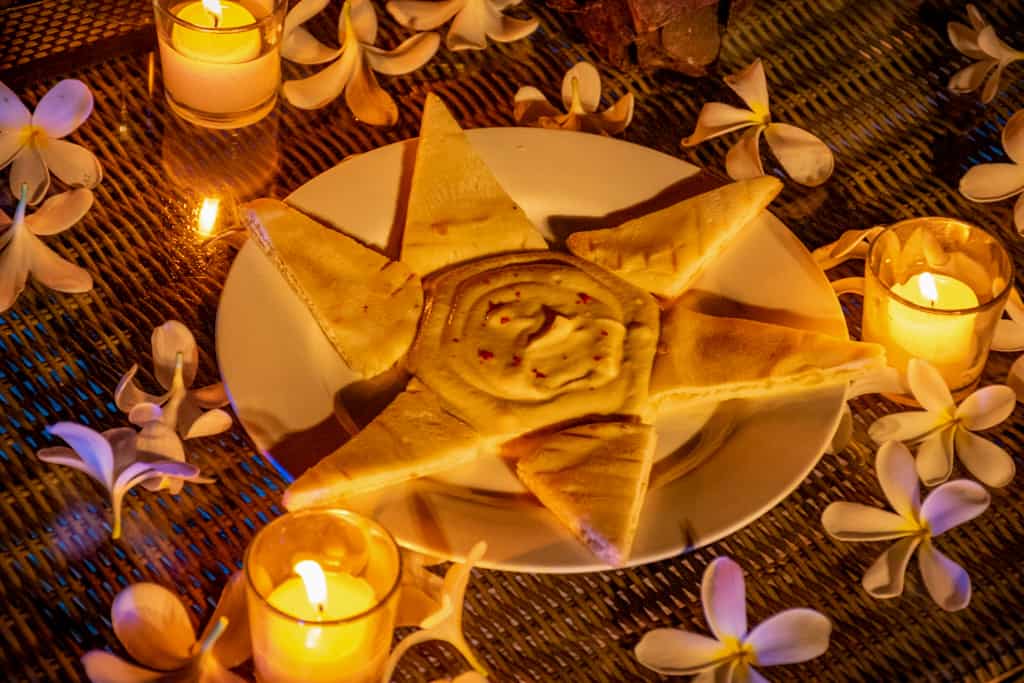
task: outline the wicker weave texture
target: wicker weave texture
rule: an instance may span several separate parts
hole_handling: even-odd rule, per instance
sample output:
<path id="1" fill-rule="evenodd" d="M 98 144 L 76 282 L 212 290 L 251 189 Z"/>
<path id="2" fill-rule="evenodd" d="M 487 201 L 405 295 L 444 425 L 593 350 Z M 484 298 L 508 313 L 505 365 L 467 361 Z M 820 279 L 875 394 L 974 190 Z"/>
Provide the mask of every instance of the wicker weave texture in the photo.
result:
<path id="1" fill-rule="evenodd" d="M 12 681 L 81 680 L 80 654 L 94 647 L 120 648 L 109 624 L 109 604 L 124 584 L 153 580 L 178 591 L 198 623 L 208 618 L 221 587 L 255 532 L 277 513 L 283 481 L 274 467 L 257 453 L 241 430 L 189 443 L 190 458 L 219 481 L 213 486 L 187 486 L 181 495 L 134 493 L 127 498 L 124 539 L 112 543 L 103 491 L 77 472 L 38 463 L 31 454 L 49 442 L 44 425 L 71 419 L 102 429 L 125 424 L 110 395 L 121 373 L 136 361 L 153 389 L 149 337 L 154 326 L 176 317 L 193 329 L 203 353 L 198 384 L 215 381 L 214 330 L 217 302 L 233 253 L 223 241 L 205 245 L 193 230 L 198 199 L 227 175 L 239 197 L 286 194 L 347 156 L 414 135 L 426 91 L 438 92 L 466 127 L 511 125 L 511 100 L 519 85 L 536 85 L 555 99 L 564 71 L 579 59 L 594 59 L 566 18 L 531 4 L 542 28 L 529 40 L 470 53 L 440 52 L 425 68 L 409 76 L 381 79 L 400 104 L 401 121 L 388 131 L 356 123 L 341 101 L 313 113 L 282 105 L 260 126 L 237 133 L 203 133 L 177 123 L 165 107 L 150 53 L 108 57 L 102 41 L 82 50 L 87 68 L 72 70 L 46 56 L 105 33 L 128 4 L 115 0 L 96 6 L 66 43 L 50 12 L 77 3 L 21 5 L 0 11 L 0 70 L 15 64 L 38 70 L 17 92 L 31 106 L 59 77 L 81 77 L 97 96 L 94 116 L 70 138 L 98 153 L 106 171 L 95 206 L 81 224 L 47 242 L 92 272 L 97 286 L 85 296 L 57 295 L 33 284 L 0 321 L 0 667 Z M 831 617 L 836 628 L 826 657 L 769 672 L 773 680 L 882 681 L 985 681 L 1024 663 L 1024 498 L 1019 481 L 993 493 L 993 505 L 983 518 L 943 535 L 943 549 L 971 573 L 975 594 L 968 610 L 947 615 L 929 600 L 913 567 L 902 599 L 874 601 L 858 582 L 883 545 L 838 543 L 824 535 L 818 518 L 827 504 L 840 499 L 883 505 L 865 426 L 896 406 L 874 397 L 855 401 L 856 442 L 839 456 L 826 456 L 796 492 L 755 523 L 711 547 L 632 570 L 563 577 L 476 571 L 468 600 L 466 630 L 485 662 L 501 681 L 613 681 L 658 680 L 636 663 L 631 650 L 646 630 L 667 625 L 705 631 L 698 581 L 709 560 L 720 553 L 735 557 L 747 572 L 751 622 L 793 605 L 814 607 Z M 719 72 L 728 75 L 760 56 L 766 61 L 774 119 L 804 126 L 827 140 L 837 154 L 836 174 L 821 189 L 789 184 L 773 208 L 811 248 L 832 240 L 839 232 L 918 215 L 961 216 L 999 235 L 1022 266 L 1022 242 L 1012 229 L 1010 204 L 973 205 L 955 191 L 958 178 L 973 164 L 1004 158 L 997 142 L 1003 122 L 1024 104 L 1024 64 L 1009 67 L 1000 96 L 988 106 L 949 94 L 944 84 L 967 61 L 947 43 L 945 22 L 965 17 L 963 3 L 866 0 L 759 0 L 725 36 Z M 634 91 L 638 108 L 625 138 L 718 170 L 734 135 L 683 151 L 678 140 L 691 131 L 703 101 L 736 101 L 718 77 L 693 80 L 668 74 L 646 75 L 601 69 L 608 97 Z M 446 646 L 422 645 L 406 658 L 396 680 L 428 681 L 465 666 Z M 1024 46 L 1024 5 L 1008 1 L 988 3 L 983 10 L 1008 43 Z M 991 435 L 1019 460 L 1024 424 L 1019 412 Z M 396 45 L 407 33 L 382 16 L 380 45 Z M 1002 381 L 1012 357 L 994 354 L 985 381 Z M 860 320 L 856 302 L 844 302 L 854 332 Z"/>

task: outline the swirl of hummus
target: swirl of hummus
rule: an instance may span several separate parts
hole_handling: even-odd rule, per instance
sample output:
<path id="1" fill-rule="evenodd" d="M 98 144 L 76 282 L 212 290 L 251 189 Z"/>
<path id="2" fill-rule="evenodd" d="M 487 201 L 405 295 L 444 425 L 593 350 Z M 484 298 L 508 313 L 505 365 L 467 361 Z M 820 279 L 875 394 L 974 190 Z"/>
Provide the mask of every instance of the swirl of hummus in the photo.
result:
<path id="1" fill-rule="evenodd" d="M 659 321 L 657 302 L 649 295 L 607 271 L 569 255 L 531 252 L 490 257 L 444 272 L 429 283 L 427 311 L 410 355 L 411 371 L 440 395 L 447 408 L 485 434 L 512 435 L 591 414 L 638 414 L 646 403 L 650 373 L 657 341 Z"/>

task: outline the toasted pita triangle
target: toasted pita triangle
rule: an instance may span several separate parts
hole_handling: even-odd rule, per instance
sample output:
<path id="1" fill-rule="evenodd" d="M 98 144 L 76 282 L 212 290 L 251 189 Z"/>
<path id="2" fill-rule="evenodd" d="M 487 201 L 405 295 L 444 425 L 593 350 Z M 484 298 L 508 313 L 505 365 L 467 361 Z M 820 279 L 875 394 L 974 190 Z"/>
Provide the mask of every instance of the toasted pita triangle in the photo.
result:
<path id="1" fill-rule="evenodd" d="M 652 374 L 650 393 L 652 399 L 710 400 L 721 401 L 734 398 L 760 397 L 834 384 L 843 384 L 885 365 L 884 349 L 876 344 L 849 341 L 816 332 L 738 318 L 708 316 L 677 304 L 665 316 L 662 322 L 661 337 Z"/>
<path id="2" fill-rule="evenodd" d="M 553 434 L 538 449 L 519 460 L 516 473 L 526 487 L 599 558 L 614 566 L 622 565 L 629 557 L 648 485 L 656 438 L 654 427 L 630 422 L 599 422 L 572 427 Z"/>
<path id="3" fill-rule="evenodd" d="M 761 177 L 729 184 L 690 198 L 669 207 L 626 222 L 614 228 L 575 233 L 567 238 L 567 247 L 575 254 L 604 267 L 637 286 L 662 297 L 674 298 L 689 287 L 704 267 L 726 248 L 767 206 L 782 188 L 782 183 L 774 177 Z"/>
<path id="4" fill-rule="evenodd" d="M 372 421 L 343 445 L 300 476 L 285 492 L 283 501 L 286 508 L 292 510 L 331 505 L 346 497 L 371 491 L 451 469 L 472 460 L 490 444 L 467 424 L 443 410 L 435 393 L 414 379 L 405 390 Z"/>
<path id="5" fill-rule="evenodd" d="M 402 243 L 401 260 L 422 276 L 451 264 L 502 252 L 547 248 L 546 242 L 521 209 L 508 195 L 469 142 L 464 132 L 438 97 L 428 94 L 422 120 Z"/>
<path id="6" fill-rule="evenodd" d="M 423 305 L 423 291 L 419 278 L 404 264 L 389 259 L 336 230 L 322 224 L 276 200 L 259 198 L 243 207 L 247 225 L 255 241 L 271 259 L 290 286 L 303 301 L 324 333 L 348 365 L 365 377 L 372 377 L 392 367 L 411 345 Z"/>

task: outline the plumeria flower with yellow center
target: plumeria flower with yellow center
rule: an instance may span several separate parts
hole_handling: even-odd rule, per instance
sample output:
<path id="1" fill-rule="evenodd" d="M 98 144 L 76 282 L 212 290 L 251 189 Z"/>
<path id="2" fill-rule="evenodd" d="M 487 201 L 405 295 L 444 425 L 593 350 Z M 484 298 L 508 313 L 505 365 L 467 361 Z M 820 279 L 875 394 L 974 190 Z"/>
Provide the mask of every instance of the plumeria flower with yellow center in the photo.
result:
<path id="1" fill-rule="evenodd" d="M 977 517 L 989 506 L 990 496 L 981 485 L 969 480 L 954 480 L 937 487 L 921 502 L 917 475 L 910 451 L 899 441 L 888 441 L 880 448 L 877 455 L 876 468 L 882 491 L 894 512 L 857 503 L 837 502 L 828 506 L 822 515 L 822 523 L 829 534 L 842 542 L 899 540 L 879 557 L 865 573 L 861 585 L 875 598 L 892 598 L 902 595 L 906 570 L 912 555 L 917 551 L 919 569 L 927 591 L 938 605 L 949 612 L 967 607 L 971 594 L 970 578 L 962 567 L 935 548 L 933 539 L 948 530 Z"/>
<path id="2" fill-rule="evenodd" d="M 26 217 L 27 186 L 23 185 L 20 200 L 16 208 L 13 221 L 0 210 L 0 313 L 10 308 L 24 289 L 30 273 L 39 282 L 54 290 L 67 293 L 81 293 L 91 290 L 93 282 L 88 272 L 63 258 L 46 245 L 39 237 L 58 234 L 78 222 L 93 204 L 93 193 L 87 189 L 77 189 L 51 197 L 32 215 Z"/>
<path id="3" fill-rule="evenodd" d="M 682 146 L 689 147 L 724 134 L 751 127 L 727 153 L 725 164 L 728 175 L 735 180 L 748 179 L 765 175 L 760 155 L 760 141 L 762 134 L 769 147 L 787 174 L 798 183 L 809 186 L 821 186 L 831 175 L 834 168 L 834 154 L 821 139 L 806 130 L 789 124 L 773 122 L 769 106 L 769 97 L 765 72 L 762 62 L 758 59 L 738 74 L 725 77 L 724 82 L 748 105 L 746 109 L 719 102 L 711 102 L 703 104 L 693 134 L 682 140 Z"/>
<path id="4" fill-rule="evenodd" d="M 957 22 L 950 22 L 947 27 L 949 39 L 955 48 L 975 62 L 957 72 L 951 79 L 948 86 L 951 91 L 958 94 L 969 93 L 984 85 L 981 96 L 981 102 L 987 103 L 993 100 L 998 91 L 1000 79 L 1005 68 L 1015 61 L 1024 60 L 1024 52 L 1010 47 L 997 36 L 993 27 L 986 22 L 979 11 L 973 4 L 968 4 L 967 9 L 970 26 Z"/>
<path id="5" fill-rule="evenodd" d="M 446 47 L 452 51 L 473 49 L 480 50 L 487 46 L 487 38 L 500 42 L 513 42 L 532 34 L 540 25 L 536 18 L 522 20 L 507 16 L 503 11 L 517 4 L 521 0 L 390 0 L 385 8 L 400 25 L 418 31 L 436 29 L 454 17 L 446 38 Z"/>
<path id="6" fill-rule="evenodd" d="M 80 81 L 69 79 L 61 81 L 42 97 L 32 114 L 6 85 L 0 82 L 0 169 L 12 166 L 9 180 L 12 193 L 17 196 L 23 183 L 28 186 L 28 203 L 34 205 L 42 201 L 50 185 L 50 171 L 70 186 L 92 188 L 102 180 L 102 168 L 94 155 L 83 147 L 62 139 L 78 128 L 90 115 L 93 109 L 93 97 L 88 87 Z"/>
<path id="7" fill-rule="evenodd" d="M 634 97 L 629 92 L 603 112 L 598 112 L 601 96 L 601 85 L 599 73 L 593 65 L 587 62 L 579 62 L 566 73 L 562 85 L 562 100 L 567 112 L 563 113 L 551 105 L 540 90 L 531 86 L 521 87 L 514 97 L 514 117 L 517 124 L 552 129 L 562 129 L 609 135 L 620 133 L 630 124 L 633 115 Z"/>
<path id="8" fill-rule="evenodd" d="M 1014 461 L 1003 448 L 973 433 L 993 427 L 1008 418 L 1014 410 L 1016 398 L 1013 389 L 1004 385 L 991 385 L 975 391 L 957 406 L 942 376 L 931 364 L 919 359 L 912 359 L 908 365 L 907 382 L 914 397 L 925 410 L 901 412 L 885 416 L 874 422 L 869 429 L 869 436 L 878 444 L 893 440 L 918 445 L 916 468 L 925 486 L 934 486 L 947 480 L 951 475 L 955 454 L 969 472 L 980 481 L 990 487 L 1003 487 L 1010 483 L 1015 473 Z"/>
<path id="9" fill-rule="evenodd" d="M 374 46 L 378 29 L 376 12 L 371 0 L 345 0 L 339 20 L 338 37 L 339 47 L 335 49 L 323 44 L 301 25 L 326 8 L 329 0 L 301 0 L 289 12 L 285 20 L 282 57 L 303 64 L 333 63 L 311 77 L 284 82 L 282 92 L 290 103 L 302 109 L 315 109 L 325 106 L 344 92 L 346 103 L 356 117 L 366 123 L 379 126 L 391 126 L 399 119 L 395 101 L 378 84 L 374 71 L 390 76 L 404 74 L 422 67 L 436 52 L 441 41 L 437 33 L 422 33 L 412 36 L 390 52 Z"/>
<path id="10" fill-rule="evenodd" d="M 997 202 L 1020 194 L 1014 208 L 1014 222 L 1018 233 L 1024 233 L 1024 110 L 1020 110 L 1009 119 L 1002 132 L 1002 145 L 1011 163 L 1004 162 L 978 164 L 969 169 L 960 181 L 959 186 L 960 192 L 971 201 L 986 203 Z"/>
<path id="11" fill-rule="evenodd" d="M 991 347 L 993 351 L 1014 352 L 1024 351 L 1024 301 L 1016 289 L 1012 289 L 1007 300 L 1005 311 L 1009 318 L 1000 319 L 997 323 L 996 330 Z M 1024 402 L 1024 355 L 1017 358 L 1012 365 L 1008 374 L 1007 383 L 1014 391 L 1019 402 Z"/>
<path id="12" fill-rule="evenodd" d="M 381 681 L 390 681 L 397 665 L 404 653 L 416 645 L 431 640 L 443 640 L 454 646 L 463 656 L 478 674 L 486 677 L 487 671 L 476 657 L 464 636 L 462 622 L 464 600 L 472 569 L 486 551 L 487 544 L 481 541 L 474 545 L 462 563 L 454 563 L 448 570 L 444 578 L 438 598 L 439 608 L 420 622 L 420 630 L 413 632 L 400 641 L 390 655 Z"/>
<path id="13" fill-rule="evenodd" d="M 635 651 L 638 661 L 646 667 L 666 675 L 696 675 L 693 683 L 767 683 L 767 679 L 754 667 L 804 662 L 819 656 L 827 650 L 832 627 L 828 618 L 814 610 L 803 608 L 789 609 L 772 616 L 752 629 L 748 629 L 743 572 L 739 565 L 729 557 L 719 557 L 708 566 L 702 580 L 701 593 L 705 616 L 714 637 L 670 628 L 655 629 L 644 635 Z"/>
<path id="14" fill-rule="evenodd" d="M 82 662 L 89 680 L 93 683 L 142 683 L 156 681 L 171 683 L 244 683 L 244 679 L 229 670 L 251 658 L 251 651 L 244 583 L 236 572 L 229 580 L 222 593 L 221 598 L 209 623 L 198 641 L 187 611 L 175 594 L 158 584 L 142 582 L 130 585 L 117 595 L 111 609 L 111 621 L 115 633 L 127 652 L 144 667 L 133 664 L 103 650 L 92 650 L 83 655 Z"/>
<path id="15" fill-rule="evenodd" d="M 69 422 L 60 422 L 48 427 L 47 432 L 62 439 L 71 447 L 52 447 L 39 450 L 36 455 L 40 461 L 70 467 L 85 473 L 105 487 L 111 497 L 112 515 L 112 538 L 120 538 L 122 504 L 124 496 L 134 486 L 168 480 L 177 481 L 179 490 L 182 482 L 212 483 L 212 479 L 201 476 L 197 467 L 166 456 L 162 452 L 148 450 L 139 440 L 139 436 L 132 428 L 119 428 L 100 433 L 82 425 Z"/>

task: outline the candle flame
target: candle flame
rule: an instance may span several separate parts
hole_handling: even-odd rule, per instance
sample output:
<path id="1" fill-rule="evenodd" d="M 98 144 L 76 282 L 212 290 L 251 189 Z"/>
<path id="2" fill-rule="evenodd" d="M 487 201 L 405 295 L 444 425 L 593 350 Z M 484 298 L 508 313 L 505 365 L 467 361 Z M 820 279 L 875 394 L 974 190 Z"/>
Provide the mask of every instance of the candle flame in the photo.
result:
<path id="1" fill-rule="evenodd" d="M 197 228 L 200 235 L 204 237 L 211 235 L 216 224 L 219 212 L 220 202 L 220 198 L 211 197 L 203 199 L 198 215 Z"/>
<path id="2" fill-rule="evenodd" d="M 202 4 L 205 10 L 219 19 L 223 16 L 223 9 L 220 0 L 202 0 Z"/>
<path id="3" fill-rule="evenodd" d="M 925 272 L 921 274 L 921 275 L 918 281 L 919 288 L 921 293 L 926 299 L 934 304 L 939 297 L 935 280 L 932 274 Z"/>
<path id="4" fill-rule="evenodd" d="M 319 564 L 313 560 L 302 560 L 294 565 L 294 572 L 301 577 L 308 599 L 312 605 L 322 608 L 327 599 L 327 592 L 325 575 Z"/>

